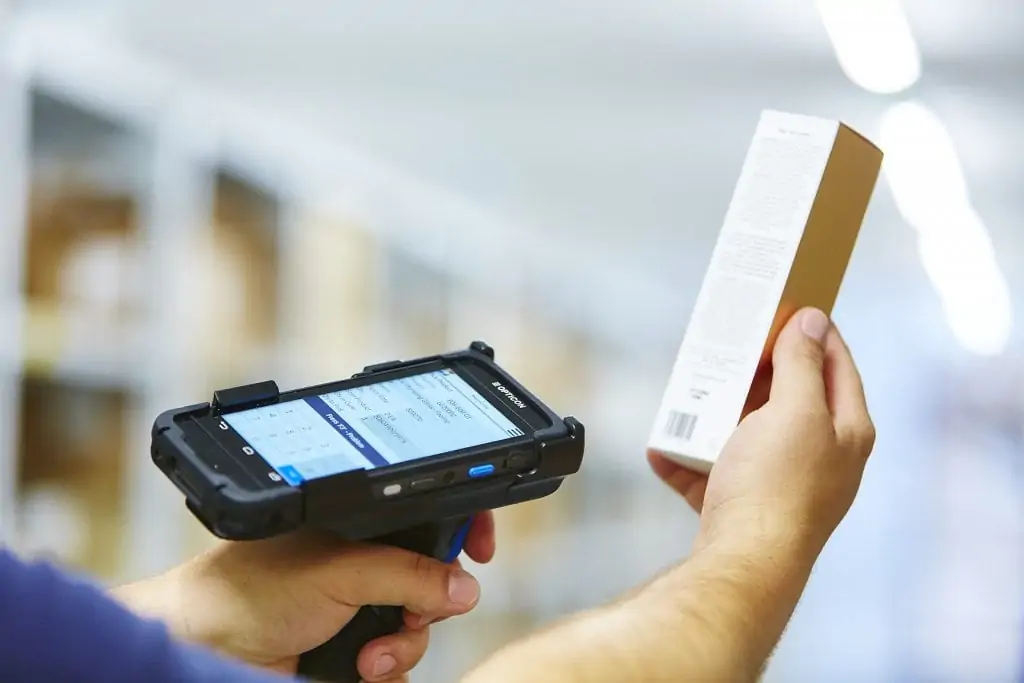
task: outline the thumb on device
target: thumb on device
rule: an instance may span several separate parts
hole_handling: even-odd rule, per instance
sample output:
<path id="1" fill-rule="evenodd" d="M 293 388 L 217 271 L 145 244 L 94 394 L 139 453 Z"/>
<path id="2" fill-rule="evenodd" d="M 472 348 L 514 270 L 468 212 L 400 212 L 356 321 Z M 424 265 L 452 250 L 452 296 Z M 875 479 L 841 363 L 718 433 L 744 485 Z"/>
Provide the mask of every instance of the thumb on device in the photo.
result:
<path id="1" fill-rule="evenodd" d="M 825 349 L 824 342 L 832 326 L 831 321 L 821 310 L 805 307 L 790 318 L 776 340 L 772 355 L 773 374 L 769 399 L 774 402 L 801 403 L 826 403 L 826 390 L 824 378 Z"/>
<path id="2" fill-rule="evenodd" d="M 414 552 L 382 545 L 361 545 L 348 549 L 338 561 L 337 568 L 331 575 L 331 592 L 335 600 L 356 607 L 366 605 L 399 606 L 417 614 L 425 615 L 448 616 L 462 614 L 471 610 L 479 600 L 480 590 L 479 584 L 473 576 L 456 565 L 450 565 Z"/>

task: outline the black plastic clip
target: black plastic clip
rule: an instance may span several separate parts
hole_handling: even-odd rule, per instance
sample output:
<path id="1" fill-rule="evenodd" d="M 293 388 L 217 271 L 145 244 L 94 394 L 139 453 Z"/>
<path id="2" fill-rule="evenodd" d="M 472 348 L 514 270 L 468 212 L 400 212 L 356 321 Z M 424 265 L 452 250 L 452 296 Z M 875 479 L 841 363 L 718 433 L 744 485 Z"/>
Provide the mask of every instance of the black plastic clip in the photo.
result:
<path id="1" fill-rule="evenodd" d="M 362 371 L 355 376 L 358 377 L 375 374 L 400 367 L 405 364 L 404 361 L 398 360 L 376 363 L 365 367 Z"/>
<path id="2" fill-rule="evenodd" d="M 212 409 L 216 411 L 235 410 L 275 402 L 279 397 L 280 393 L 276 382 L 269 380 L 263 382 L 215 391 L 211 405 Z"/>
<path id="3" fill-rule="evenodd" d="M 495 357 L 495 352 L 493 348 L 484 341 L 475 341 L 471 343 L 469 348 L 473 351 L 480 353 L 493 361 Z"/>

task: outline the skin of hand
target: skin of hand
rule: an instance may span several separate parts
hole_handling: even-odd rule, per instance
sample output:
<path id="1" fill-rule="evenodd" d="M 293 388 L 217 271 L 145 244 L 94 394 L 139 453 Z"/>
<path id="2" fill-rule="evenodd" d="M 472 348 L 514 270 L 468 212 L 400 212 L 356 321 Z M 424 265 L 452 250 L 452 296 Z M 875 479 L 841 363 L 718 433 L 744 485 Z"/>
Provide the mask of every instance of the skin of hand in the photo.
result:
<path id="1" fill-rule="evenodd" d="M 792 615 L 819 553 L 854 501 L 875 437 L 859 373 L 838 331 L 821 311 L 807 309 L 797 312 L 785 325 L 751 392 L 745 414 L 708 477 L 694 473 L 652 453 L 647 456 L 655 472 L 701 512 L 700 530 L 689 558 L 618 601 L 574 617 L 502 650 L 465 678 L 463 683 L 550 683 L 701 682 L 752 683 L 757 680 Z"/>
<path id="2" fill-rule="evenodd" d="M 365 604 L 405 607 L 404 631 L 369 642 L 359 654 L 358 669 L 366 682 L 401 682 L 427 651 L 430 624 L 471 611 L 480 599 L 479 583 L 456 562 L 450 565 L 396 548 L 349 543 L 308 531 L 277 538 L 243 543 L 227 542 L 162 575 L 115 589 L 113 596 L 139 615 L 164 621 L 176 637 L 206 646 L 251 664 L 288 674 L 295 674 L 299 656 L 332 638 Z M 494 516 L 489 512 L 475 516 L 464 550 L 477 563 L 489 563 L 495 552 Z"/>
<path id="3" fill-rule="evenodd" d="M 783 329 L 773 351 L 771 363 L 763 364 L 756 376 L 740 423 L 709 476 L 695 473 L 651 451 L 647 456 L 654 472 L 687 500 L 701 515 L 701 529 L 696 549 L 718 537 L 762 536 L 771 543 L 780 542 L 817 555 L 850 508 L 859 489 L 866 461 L 874 446 L 876 436 L 858 370 L 837 328 L 819 310 L 799 310 Z M 772 372 L 782 364 L 785 373 Z"/>

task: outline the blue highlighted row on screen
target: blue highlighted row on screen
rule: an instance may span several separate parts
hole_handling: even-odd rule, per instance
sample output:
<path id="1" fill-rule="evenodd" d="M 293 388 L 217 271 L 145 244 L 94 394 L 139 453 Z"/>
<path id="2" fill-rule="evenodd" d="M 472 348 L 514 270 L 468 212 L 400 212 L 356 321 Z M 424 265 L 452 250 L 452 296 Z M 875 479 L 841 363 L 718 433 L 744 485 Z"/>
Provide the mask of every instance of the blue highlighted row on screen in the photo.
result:
<path id="1" fill-rule="evenodd" d="M 350 425 L 338 416 L 336 412 L 320 397 L 307 397 L 303 399 L 313 408 L 368 460 L 376 467 L 386 467 L 392 464 L 355 432 Z"/>
<path id="2" fill-rule="evenodd" d="M 319 397 L 306 397 L 302 399 L 311 407 L 347 441 L 360 452 L 363 457 L 375 467 L 386 467 L 391 464 L 374 448 L 363 439 L 353 428 Z M 299 486 L 305 481 L 305 477 L 293 465 L 282 465 L 277 468 L 280 475 L 287 483 L 293 486 Z"/>

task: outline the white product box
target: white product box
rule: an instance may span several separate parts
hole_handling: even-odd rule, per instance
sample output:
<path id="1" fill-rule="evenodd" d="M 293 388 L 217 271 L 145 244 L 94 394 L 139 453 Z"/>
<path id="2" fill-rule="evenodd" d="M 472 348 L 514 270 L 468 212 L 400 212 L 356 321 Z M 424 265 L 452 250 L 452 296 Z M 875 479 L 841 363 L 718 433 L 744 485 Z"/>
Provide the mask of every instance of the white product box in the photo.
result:
<path id="1" fill-rule="evenodd" d="M 740 419 L 756 370 L 769 356 L 776 335 L 791 315 L 804 306 L 815 306 L 830 315 L 880 171 L 883 153 L 872 143 L 839 121 L 765 110 L 759 120 L 649 439 L 648 448 L 695 470 L 709 472 Z"/>

